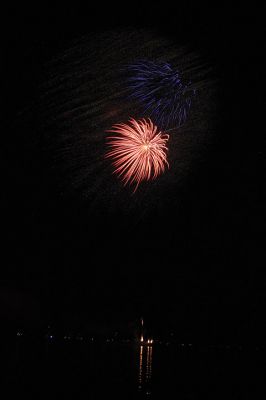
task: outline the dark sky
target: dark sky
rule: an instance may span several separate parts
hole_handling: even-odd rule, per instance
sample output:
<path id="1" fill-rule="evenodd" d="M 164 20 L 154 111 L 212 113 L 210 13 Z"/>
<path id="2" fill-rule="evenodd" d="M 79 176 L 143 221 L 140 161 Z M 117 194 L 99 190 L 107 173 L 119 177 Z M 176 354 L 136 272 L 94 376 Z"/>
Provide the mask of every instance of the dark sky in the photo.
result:
<path id="1" fill-rule="evenodd" d="M 84 10 L 68 8 L 44 10 L 10 7 L 6 15 L 8 21 L 4 38 L 4 89 L 5 108 L 3 136 L 4 142 L 2 193 L 3 230 L 5 239 L 2 267 L 4 273 L 0 288 L 2 317 L 14 324 L 45 324 L 49 319 L 62 326 L 67 321 L 93 321 L 102 314 L 104 320 L 131 320 L 144 313 L 158 328 L 164 318 L 170 326 L 182 328 L 183 335 L 216 338 L 224 337 L 242 340 L 259 337 L 266 333 L 264 251 L 265 205 L 264 134 L 261 125 L 263 89 L 265 81 L 263 74 L 264 52 L 262 10 L 222 5 L 208 7 L 187 2 L 147 6 L 134 1 L 130 6 L 93 5 Z M 124 28 L 155 29 L 157 34 L 200 54 L 203 60 L 212 67 L 212 78 L 216 78 L 217 102 L 215 122 L 212 128 L 212 140 L 207 140 L 199 161 L 182 179 L 182 184 L 174 186 L 173 177 L 157 190 L 141 192 L 130 207 L 131 196 L 119 193 L 119 197 L 104 190 L 96 197 L 84 196 L 84 190 L 72 188 L 67 169 L 49 158 L 57 142 L 54 136 L 62 133 L 62 125 L 51 125 L 49 132 L 42 130 L 44 114 L 53 120 L 53 111 L 49 111 L 49 102 L 42 103 L 43 88 L 52 76 L 50 60 L 60 57 L 57 72 L 67 73 L 62 53 L 72 48 L 83 36 L 99 35 L 106 29 Z M 66 116 L 65 125 L 68 129 L 73 120 Z M 74 74 L 70 72 L 69 86 L 75 82 Z M 71 62 L 80 61 L 80 55 L 73 55 Z M 197 159 L 197 147 L 191 151 Z"/>

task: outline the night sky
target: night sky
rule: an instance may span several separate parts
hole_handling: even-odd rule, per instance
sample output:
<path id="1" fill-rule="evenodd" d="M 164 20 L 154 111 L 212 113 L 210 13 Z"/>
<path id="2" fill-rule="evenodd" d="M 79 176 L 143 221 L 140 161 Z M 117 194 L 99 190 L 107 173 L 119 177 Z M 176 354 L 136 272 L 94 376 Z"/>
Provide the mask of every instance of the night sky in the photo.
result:
<path id="1" fill-rule="evenodd" d="M 106 330 L 115 323 L 129 326 L 143 314 L 155 332 L 174 329 L 181 337 L 201 341 L 265 341 L 266 327 L 266 291 L 264 254 L 265 224 L 265 138 L 263 125 L 264 53 L 262 9 L 221 5 L 207 7 L 189 2 L 144 6 L 143 1 L 119 6 L 100 4 L 81 10 L 68 8 L 44 10 L 37 8 L 11 7 L 7 10 L 3 52 L 4 120 L 2 127 L 3 172 L 2 185 L 2 229 L 4 241 L 0 287 L 0 315 L 7 326 L 43 329 L 50 323 L 60 329 L 70 325 L 79 329 L 100 324 Z M 143 184 L 134 195 L 113 176 L 110 166 L 102 157 L 105 144 L 105 130 L 118 120 L 127 120 L 136 110 L 133 104 L 126 104 L 120 96 L 123 90 L 117 72 L 122 63 L 147 54 L 181 64 L 197 83 L 198 94 L 187 123 L 179 130 L 171 133 L 169 148 L 170 171 L 154 182 Z M 197 66 L 197 72 L 188 68 L 192 64 Z"/>

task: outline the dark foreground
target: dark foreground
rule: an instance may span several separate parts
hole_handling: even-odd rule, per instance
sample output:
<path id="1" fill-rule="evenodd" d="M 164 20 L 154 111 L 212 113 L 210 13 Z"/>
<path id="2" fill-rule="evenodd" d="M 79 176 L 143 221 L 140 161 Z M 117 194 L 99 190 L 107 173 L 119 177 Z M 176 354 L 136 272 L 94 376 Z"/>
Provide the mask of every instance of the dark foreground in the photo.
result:
<path id="1" fill-rule="evenodd" d="M 214 400 L 245 399 L 266 399 L 265 380 L 265 349 L 260 346 L 199 346 L 193 345 L 155 344 L 151 347 L 128 343 L 120 344 L 111 343 L 101 344 L 92 343 L 85 341 L 52 340 L 40 343 L 32 343 L 26 342 L 19 338 L 14 346 L 3 346 L 3 351 L 7 357 L 5 367 L 6 375 L 5 379 L 10 397 L 26 395 L 37 399 L 41 398 L 74 399 L 115 399 L 119 398 L 128 399 L 150 398 L 171 399 L 197 399 L 201 398 Z"/>

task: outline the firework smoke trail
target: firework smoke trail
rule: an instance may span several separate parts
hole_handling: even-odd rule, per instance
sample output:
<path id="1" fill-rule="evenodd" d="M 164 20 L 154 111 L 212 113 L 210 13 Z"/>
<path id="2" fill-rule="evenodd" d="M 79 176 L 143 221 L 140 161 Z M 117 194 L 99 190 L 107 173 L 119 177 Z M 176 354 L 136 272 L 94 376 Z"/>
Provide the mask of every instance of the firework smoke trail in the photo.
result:
<path id="1" fill-rule="evenodd" d="M 127 68 L 129 73 L 128 84 L 131 98 L 135 98 L 142 105 L 144 114 L 152 118 L 156 124 L 165 129 L 171 126 L 179 127 L 186 121 L 191 104 L 192 97 L 195 95 L 195 90 L 190 87 L 190 81 L 186 84 L 183 82 L 178 71 L 173 69 L 169 63 L 161 62 L 155 62 L 148 60 L 144 60 L 130 64 Z"/>
<path id="2" fill-rule="evenodd" d="M 122 177 L 123 185 L 136 183 L 135 192 L 138 187 L 140 182 L 146 180 L 155 179 L 159 175 L 164 172 L 165 166 L 169 167 L 167 159 L 167 148 L 166 143 L 169 139 L 169 135 L 160 132 L 150 119 L 135 120 L 131 118 L 128 124 L 115 124 L 112 129 L 108 131 L 116 134 L 116 136 L 109 136 L 107 139 L 107 144 L 110 149 L 104 156 L 113 160 L 113 165 L 118 176 Z"/>

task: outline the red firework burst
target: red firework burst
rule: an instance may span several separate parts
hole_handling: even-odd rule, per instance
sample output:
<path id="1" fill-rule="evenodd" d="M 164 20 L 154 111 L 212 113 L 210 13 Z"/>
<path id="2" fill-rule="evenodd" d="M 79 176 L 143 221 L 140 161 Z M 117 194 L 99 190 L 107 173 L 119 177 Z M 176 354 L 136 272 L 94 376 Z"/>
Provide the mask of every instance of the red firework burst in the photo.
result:
<path id="1" fill-rule="evenodd" d="M 169 167 L 167 159 L 167 148 L 166 143 L 169 139 L 169 135 L 160 132 L 150 119 L 135 120 L 131 118 L 128 124 L 115 124 L 109 132 L 117 134 L 107 138 L 107 143 L 110 149 L 106 154 L 106 158 L 112 159 L 116 174 L 123 179 L 124 185 L 136 183 L 135 192 L 138 187 L 140 182 L 146 180 L 154 179 L 165 170 L 165 166 Z"/>

